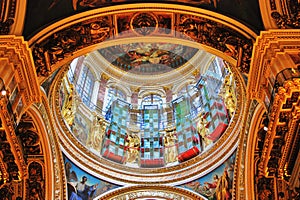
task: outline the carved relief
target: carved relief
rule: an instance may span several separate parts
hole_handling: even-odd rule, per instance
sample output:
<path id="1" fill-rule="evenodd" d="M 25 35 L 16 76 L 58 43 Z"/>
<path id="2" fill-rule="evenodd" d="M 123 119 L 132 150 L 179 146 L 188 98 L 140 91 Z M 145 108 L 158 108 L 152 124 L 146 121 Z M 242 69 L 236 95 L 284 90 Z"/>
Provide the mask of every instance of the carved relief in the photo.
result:
<path id="1" fill-rule="evenodd" d="M 10 31 L 11 27 L 15 22 L 15 18 L 17 5 L 17 0 L 3 0 L 5 1 L 1 1 L 1 5 L 0 6 L 1 10 L 0 19 L 0 35 L 8 35 Z"/>
<path id="2" fill-rule="evenodd" d="M 13 19 L 9 19 L 5 21 L 0 21 L 0 35 L 7 35 L 9 34 L 11 25 L 13 25 L 14 21 Z"/>
<path id="3" fill-rule="evenodd" d="M 91 126 L 91 131 L 88 137 L 87 146 L 92 148 L 99 152 L 100 152 L 101 148 L 102 148 L 103 138 L 105 134 L 105 131 L 108 123 L 105 119 L 101 117 L 95 116 L 92 127 Z"/>
<path id="4" fill-rule="evenodd" d="M 53 71 L 52 67 L 60 61 L 68 58 L 78 51 L 89 46 L 102 42 L 108 39 L 121 37 L 144 36 L 152 35 L 169 36 L 192 40 L 205 45 L 216 49 L 237 60 L 238 60 L 238 67 L 242 73 L 248 73 L 250 69 L 250 61 L 252 50 L 253 40 L 248 38 L 231 27 L 209 19 L 182 14 L 181 12 L 172 10 L 168 12 L 134 12 L 129 10 L 125 13 L 95 17 L 88 20 L 82 19 L 81 23 L 74 24 L 54 33 L 41 41 L 33 45 L 33 54 L 38 76 L 47 76 Z"/>
<path id="5" fill-rule="evenodd" d="M 270 176 L 275 176 L 279 178 L 283 178 L 287 175 L 292 173 L 286 168 L 289 164 L 289 160 L 296 160 L 292 156 L 296 157 L 297 155 L 292 155 L 291 152 L 295 147 L 294 141 L 292 141 L 292 138 L 297 139 L 297 127 L 299 123 L 298 121 L 300 117 L 299 110 L 299 88 L 300 84 L 299 79 L 295 79 L 292 81 L 288 81 L 284 82 L 284 86 L 278 88 L 273 105 L 271 112 L 269 115 L 270 121 L 267 133 L 266 134 L 264 145 L 260 162 L 258 166 L 260 171 L 265 175 Z"/>
<path id="6" fill-rule="evenodd" d="M 132 17 L 130 25 L 131 25 L 131 29 L 136 33 L 143 36 L 150 35 L 157 29 L 158 25 L 158 20 L 156 16 L 151 13 L 138 13 Z"/>
<path id="7" fill-rule="evenodd" d="M 125 144 L 127 155 L 126 163 L 135 163 L 139 160 L 140 146 L 140 139 L 138 135 L 139 134 L 132 133 L 130 133 L 126 135 L 126 140 Z"/>
<path id="8" fill-rule="evenodd" d="M 72 53 L 83 48 L 103 41 L 109 38 L 112 26 L 110 16 L 100 17 L 73 25 L 61 31 L 57 32 L 50 36 L 47 40 L 35 45 L 33 49 L 33 55 L 35 62 L 37 74 L 39 76 L 46 76 L 53 71 L 51 71 L 51 65 L 55 64 L 61 60 L 68 57 L 72 55 Z"/>
<path id="9" fill-rule="evenodd" d="M 27 195 L 26 195 L 28 199 L 36 200 L 41 199 L 45 199 L 45 184 L 43 168 L 41 164 L 37 162 L 33 162 L 29 164 L 28 171 L 29 171 L 28 186 Z"/>
<path id="10" fill-rule="evenodd" d="M 41 154 L 40 141 L 38 134 L 34 128 L 33 124 L 31 123 L 26 123 L 22 122 L 18 127 L 18 129 L 17 134 L 20 139 L 21 142 L 23 147 L 24 153 L 28 155 L 37 155 Z"/>
<path id="11" fill-rule="evenodd" d="M 15 124 L 14 120 L 12 117 L 12 113 L 8 111 L 7 105 L 8 101 L 6 97 L 1 96 L 0 99 L 0 115 L 3 126 L 6 131 L 5 132 L 6 136 L 5 137 L 3 132 L 2 134 L 2 138 L 6 140 L 0 140 L 0 149 L 3 156 L 3 158 L 2 158 L 4 162 L 7 166 L 5 167 L 9 176 L 9 181 L 16 180 L 17 182 L 21 178 L 27 174 L 26 165 L 23 155 L 22 149 L 17 137 L 15 131 L 14 132 Z"/>
<path id="12" fill-rule="evenodd" d="M 289 28 L 296 29 L 300 28 L 300 5 L 299 1 L 293 0 L 284 0 L 285 1 L 280 3 L 284 4 L 283 3 L 285 4 L 287 8 L 286 9 L 282 9 L 282 13 L 284 14 L 281 14 L 277 11 L 272 12 L 271 15 L 271 16 L 275 21 L 278 27 L 278 28 L 285 29 Z"/>
<path id="13" fill-rule="evenodd" d="M 275 199 L 275 195 L 274 190 L 275 192 L 274 183 L 274 179 L 272 178 L 258 177 L 257 182 L 257 189 L 256 187 L 257 192 L 256 197 L 257 199 L 266 200 L 271 199 Z"/>
<path id="14" fill-rule="evenodd" d="M 251 58 L 253 41 L 246 39 L 241 35 L 227 27 L 219 23 L 203 18 L 186 15 L 180 15 L 180 21 L 178 25 L 178 31 L 182 33 L 186 36 L 202 44 L 215 48 L 236 59 L 241 59 L 238 65 L 241 72 L 249 73 L 250 67 L 250 60 Z"/>
<path id="15" fill-rule="evenodd" d="M 130 11 L 129 13 L 117 15 L 114 16 L 116 22 L 117 21 L 115 29 L 116 30 L 115 35 L 119 37 L 126 37 L 135 35 L 139 36 L 160 35 L 171 35 L 174 23 L 173 16 L 174 14 L 170 12 L 141 12 L 135 13 Z"/>
<path id="16" fill-rule="evenodd" d="M 14 192 L 9 186 L 6 186 L 0 189 L 0 195 L 1 199 L 12 199 Z"/>

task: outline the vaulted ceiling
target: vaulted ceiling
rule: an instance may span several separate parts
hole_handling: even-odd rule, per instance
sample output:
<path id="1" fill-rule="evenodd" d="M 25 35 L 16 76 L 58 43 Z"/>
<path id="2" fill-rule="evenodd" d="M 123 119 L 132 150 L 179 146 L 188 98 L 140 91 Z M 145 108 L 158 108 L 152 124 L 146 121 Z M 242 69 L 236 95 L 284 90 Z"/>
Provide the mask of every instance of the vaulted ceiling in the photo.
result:
<path id="1" fill-rule="evenodd" d="M 60 69 L 66 70 L 65 65 L 75 58 L 93 50 L 101 43 L 104 47 L 110 48 L 106 40 L 119 39 L 135 41 L 130 35 L 120 34 L 130 31 L 136 36 L 145 38 L 151 42 L 150 34 L 158 39 L 174 38 L 195 48 L 200 47 L 221 57 L 236 67 L 236 73 L 245 80 L 240 85 L 242 92 L 241 108 L 234 120 L 241 124 L 239 128 L 232 128 L 233 135 L 222 138 L 240 142 L 236 146 L 229 142 L 226 146 L 219 145 L 216 149 L 221 152 L 219 156 L 224 156 L 221 147 L 228 153 L 232 147 L 238 150 L 234 175 L 233 198 L 244 199 L 263 198 L 265 189 L 272 190 L 271 194 L 265 194 L 270 198 L 284 195 L 286 199 L 299 195 L 299 123 L 299 63 L 300 58 L 299 29 L 299 0 L 270 0 L 266 1 L 252 0 L 203 0 L 199 1 L 169 0 L 163 2 L 155 1 L 137 1 L 115 0 L 109 1 L 93 0 L 28 0 L 24 4 L 17 0 L 2 0 L 0 6 L 0 31 L 1 37 L 0 60 L 4 67 L 0 68 L 0 75 L 3 84 L 10 88 L 13 95 L 1 98 L 1 122 L 0 137 L 1 153 L 7 157 L 1 156 L 0 197 L 30 196 L 30 191 L 36 190 L 37 184 L 45 184 L 49 191 L 44 192 L 42 196 L 54 196 L 49 190 L 57 190 L 56 199 L 65 198 L 64 179 L 58 170 L 63 170 L 58 144 L 60 140 L 64 152 L 70 155 L 75 152 L 77 147 L 68 151 L 69 139 L 61 137 L 59 141 L 56 137 L 58 127 L 51 125 L 54 121 L 50 107 L 55 105 L 56 93 L 52 91 L 51 84 Z M 148 19 L 149 26 L 160 27 L 164 26 L 173 31 L 160 33 L 157 28 L 152 32 L 142 32 L 137 29 L 139 25 L 133 21 L 139 17 Z M 194 193 L 166 186 L 161 190 L 179 197 L 196 198 Z M 76 160 L 83 166 L 91 161 L 84 150 Z M 128 193 L 141 190 L 138 186 L 119 190 Z M 9 192 L 8 185 L 14 179 L 15 196 Z M 159 187 L 146 186 L 143 192 L 154 191 Z M 102 174 L 101 170 L 97 171 L 99 166 L 95 163 L 93 168 L 88 169 Z M 43 169 L 53 170 L 54 175 L 44 174 Z M 192 175 L 196 174 L 195 170 L 204 170 L 200 167 L 191 170 Z M 123 198 L 116 193 L 105 196 Z M 42 176 L 30 175 L 31 172 L 38 172 Z M 51 156 L 55 157 L 52 163 L 48 162 Z M 126 178 L 117 178 L 126 182 Z M 22 191 L 16 188 L 23 188 L 26 194 Z M 42 84 L 43 91 L 38 90 Z M 166 177 L 167 182 L 173 182 Z M 215 165 L 219 161 L 213 160 Z M 120 25 L 119 21 L 126 22 Z M 36 180 L 42 178 L 41 182 Z"/>

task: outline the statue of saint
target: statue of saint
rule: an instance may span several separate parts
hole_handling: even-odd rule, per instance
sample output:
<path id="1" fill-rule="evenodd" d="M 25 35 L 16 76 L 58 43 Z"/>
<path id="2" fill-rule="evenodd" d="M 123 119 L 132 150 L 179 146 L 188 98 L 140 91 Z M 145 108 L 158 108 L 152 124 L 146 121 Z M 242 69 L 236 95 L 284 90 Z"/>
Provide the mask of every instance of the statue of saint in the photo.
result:
<path id="1" fill-rule="evenodd" d="M 204 118 L 203 114 L 200 118 L 200 119 L 197 124 L 197 130 L 199 134 L 203 139 L 205 147 L 206 146 L 210 145 L 212 142 L 212 140 L 211 140 L 207 137 L 210 133 L 208 128 L 206 127 L 208 123 L 208 121 Z"/>
<path id="2" fill-rule="evenodd" d="M 127 135 L 127 137 L 126 141 L 125 146 L 127 146 L 127 158 L 126 162 L 131 163 L 133 163 L 137 161 L 139 154 L 140 143 L 140 139 L 138 135 L 133 133 L 131 133 Z"/>
<path id="3" fill-rule="evenodd" d="M 164 137 L 165 156 L 165 162 L 167 163 L 176 162 L 177 160 L 177 154 L 176 144 L 177 138 L 175 132 L 174 134 L 174 130 L 169 130 L 171 131 L 166 131 L 166 133 Z"/>
<path id="4" fill-rule="evenodd" d="M 62 115 L 65 120 L 70 127 L 72 126 L 74 121 L 76 109 L 75 100 L 75 94 L 74 87 L 71 83 L 70 88 L 70 92 L 64 106 L 62 110 Z"/>

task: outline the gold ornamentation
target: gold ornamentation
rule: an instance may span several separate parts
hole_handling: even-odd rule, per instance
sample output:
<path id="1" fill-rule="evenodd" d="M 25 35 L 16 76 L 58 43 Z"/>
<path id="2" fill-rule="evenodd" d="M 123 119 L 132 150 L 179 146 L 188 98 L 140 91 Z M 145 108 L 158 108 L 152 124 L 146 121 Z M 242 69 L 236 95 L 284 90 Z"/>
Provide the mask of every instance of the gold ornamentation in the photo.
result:
<path id="1" fill-rule="evenodd" d="M 66 97 L 66 101 L 63 106 L 61 113 L 62 112 L 63 119 L 64 118 L 66 120 L 67 124 L 71 127 L 73 124 L 75 116 L 77 106 L 76 105 L 76 92 L 73 84 L 71 84 L 69 85 L 70 89 L 68 96 Z"/>
<path id="2" fill-rule="evenodd" d="M 249 74 L 248 83 L 249 88 L 248 92 L 251 98 L 259 99 L 260 101 L 264 102 L 266 98 L 271 98 L 265 95 L 271 93 L 266 86 L 269 80 L 267 80 L 272 78 L 271 75 L 275 77 L 277 73 L 284 69 L 288 64 L 283 62 L 282 55 L 289 57 L 288 54 L 284 54 L 284 53 L 293 49 L 297 51 L 300 47 L 300 43 L 297 41 L 300 41 L 300 30 L 294 29 L 292 30 L 274 30 L 262 32 L 260 36 L 257 40 L 254 47 L 253 55 L 252 57 L 254 58 L 251 64 L 251 73 Z M 276 63 L 283 63 L 283 66 L 279 66 L 273 67 L 272 64 L 276 59 L 281 61 Z M 270 71 L 270 76 L 266 77 L 266 75 L 268 73 L 268 68 L 274 68 L 275 71 L 272 70 L 272 75 Z M 267 107 L 270 105 L 264 105 Z M 290 45 L 292 42 L 293 46 Z"/>
<path id="3" fill-rule="evenodd" d="M 223 97 L 225 105 L 229 112 L 229 116 L 232 117 L 235 111 L 236 107 L 236 99 L 234 83 L 233 78 L 233 74 L 230 72 L 225 78 L 224 83 L 222 87 L 219 95 Z"/>
<path id="4" fill-rule="evenodd" d="M 17 166 L 9 166 L 11 167 L 11 171 L 10 175 L 13 180 L 18 181 L 27 176 L 28 172 L 27 169 L 27 165 L 23 154 L 22 147 L 16 134 L 15 129 L 15 123 L 14 119 L 11 118 L 11 114 L 9 110 L 7 108 L 8 100 L 6 96 L 1 96 L 0 99 L 0 117 L 2 124 L 2 125 L 5 129 L 7 133 L 7 135 L 6 133 L 9 148 L 8 148 L 11 152 L 15 160 L 13 163 Z"/>
<path id="5" fill-rule="evenodd" d="M 150 35 L 157 29 L 158 25 L 158 21 L 155 15 L 151 13 L 147 12 L 144 13 L 140 12 L 142 13 L 138 13 L 133 16 L 130 22 L 131 29 L 138 34 L 143 36 Z"/>
<path id="6" fill-rule="evenodd" d="M 237 87 L 236 86 L 237 94 L 237 105 L 236 112 L 232 120 L 227 129 L 222 136 L 216 143 L 216 144 L 195 158 L 174 166 L 159 168 L 148 169 L 138 168 L 134 168 L 116 163 L 100 157 L 87 149 L 83 144 L 76 139 L 62 119 L 60 112 L 59 102 L 54 99 L 58 99 L 60 85 L 62 81 L 62 77 L 64 76 L 64 71 L 58 73 L 53 83 L 55 86 L 51 93 L 50 92 L 51 105 L 54 109 L 53 114 L 56 120 L 56 124 L 61 127 L 57 133 L 60 139 L 61 147 L 66 151 L 69 156 L 76 160 L 76 163 L 80 166 L 85 166 L 87 172 L 93 172 L 100 176 L 104 176 L 120 183 L 121 184 L 153 184 L 154 182 L 158 184 L 175 183 L 181 183 L 185 180 L 205 171 L 215 168 L 220 157 L 225 157 L 230 155 L 238 139 L 238 131 L 240 130 L 243 119 L 239 115 L 245 111 L 243 109 L 245 96 L 241 76 L 235 76 Z M 237 73 L 236 69 L 233 69 L 233 73 Z"/>
<path id="7" fill-rule="evenodd" d="M 105 195 L 101 196 L 99 200 L 110 199 L 121 200 L 126 199 L 131 200 L 139 198 L 152 198 L 180 200 L 192 200 L 196 199 L 203 200 L 204 198 L 188 190 L 186 190 L 182 188 L 174 187 L 162 185 L 142 185 L 138 186 L 134 186 L 118 189 Z"/>
<path id="8" fill-rule="evenodd" d="M 204 142 L 204 146 L 206 147 L 210 145 L 213 141 L 208 138 L 207 136 L 209 136 L 210 132 L 208 128 L 207 129 L 208 122 L 202 113 L 200 117 L 200 118 L 197 124 L 197 130 L 199 134 L 202 138 Z"/>
<path id="9" fill-rule="evenodd" d="M 161 13 L 168 13 L 172 24 L 167 24 L 167 29 L 172 31 L 161 33 L 159 31 L 155 34 L 162 36 L 171 36 L 189 40 L 192 39 L 197 42 L 204 45 L 218 50 L 239 61 L 238 66 L 241 72 L 248 73 L 250 69 L 250 59 L 252 51 L 253 41 L 251 34 L 255 35 L 250 29 L 247 34 L 241 27 L 247 28 L 243 26 L 234 25 L 239 23 L 232 20 L 229 22 L 224 21 L 222 16 L 215 16 L 216 19 L 212 19 L 208 12 L 202 13 L 203 11 L 197 9 L 193 9 L 194 15 L 186 14 L 191 12 L 190 7 L 181 6 L 179 10 L 175 4 L 174 6 L 162 4 L 150 4 L 146 6 L 143 4 L 137 4 L 129 8 L 124 9 L 111 7 L 111 9 L 100 9 L 95 16 L 95 12 L 88 13 L 74 24 L 74 19 L 70 19 L 70 26 L 64 20 L 64 28 L 59 30 L 44 30 L 52 33 L 44 38 L 38 36 L 32 45 L 37 74 L 46 77 L 54 71 L 63 60 L 69 60 L 80 51 L 83 52 L 91 46 L 104 42 L 108 39 L 122 37 L 132 37 L 132 35 L 121 35 L 113 30 L 118 30 L 118 23 L 113 23 L 111 19 L 117 19 L 119 14 L 132 16 L 138 7 L 139 11 L 132 19 L 131 25 L 133 30 L 144 36 L 153 32 L 152 28 L 159 27 L 165 27 L 166 20 L 150 20 L 148 19 L 154 19 Z M 44 35 L 42 32 L 38 35 Z M 125 32 L 129 32 L 126 28 Z"/>
<path id="10" fill-rule="evenodd" d="M 125 144 L 125 145 L 127 148 L 127 156 L 126 163 L 136 163 L 138 161 L 139 157 L 140 137 L 136 134 L 134 133 L 129 133 L 128 135 L 127 133 L 127 138 Z"/>
<path id="11" fill-rule="evenodd" d="M 36 75 L 35 67 L 32 59 L 31 52 L 26 41 L 24 41 L 23 37 L 17 36 L 6 36 L 0 36 L 0 60 L 3 66 L 6 66 L 4 72 L 13 76 L 16 81 L 17 85 L 13 86 L 20 91 L 21 96 L 24 107 L 24 112 L 32 103 L 40 101 L 40 96 L 41 94 L 40 89 Z M 9 81 L 13 78 L 10 76 Z"/>
<path id="12" fill-rule="evenodd" d="M 178 139 L 177 140 L 176 134 L 174 129 L 170 129 L 172 130 L 166 130 L 166 132 L 164 136 L 164 140 L 165 154 L 165 162 L 168 163 L 176 162 L 177 160 L 177 154 L 178 156 L 177 147 L 175 145 Z"/>
<path id="13" fill-rule="evenodd" d="M 290 103 L 292 100 L 293 92 L 299 93 L 300 89 L 299 84 L 299 79 L 295 79 L 292 81 L 289 80 L 285 82 L 283 87 L 279 87 L 276 95 L 275 96 L 270 115 L 270 121 L 267 133 L 265 140 L 264 147 L 262 151 L 262 155 L 258 166 L 261 173 L 267 176 L 269 172 L 270 173 L 275 173 L 271 170 L 275 167 L 278 171 L 280 176 L 284 176 L 285 160 L 291 147 L 291 140 L 296 128 L 298 125 L 297 121 L 300 117 L 299 112 L 299 108 L 296 106 L 299 102 L 299 95 L 294 99 L 295 103 Z M 284 139 L 276 137 L 277 129 L 277 128 L 281 126 L 286 126 L 287 131 L 285 134 L 285 144 L 281 143 L 277 143 Z M 276 154 L 272 153 L 272 148 L 276 145 L 280 145 L 277 148 L 283 149 L 280 157 L 276 158 Z M 287 115 L 291 116 L 290 115 L 294 116 L 287 121 L 281 118 Z"/>

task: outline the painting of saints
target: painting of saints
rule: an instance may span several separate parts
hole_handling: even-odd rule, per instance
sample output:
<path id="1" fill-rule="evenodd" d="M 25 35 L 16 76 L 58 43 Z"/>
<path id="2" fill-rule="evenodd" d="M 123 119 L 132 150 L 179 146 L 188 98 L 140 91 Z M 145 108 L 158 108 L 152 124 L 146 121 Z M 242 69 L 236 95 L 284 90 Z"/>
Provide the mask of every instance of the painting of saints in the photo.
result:
<path id="1" fill-rule="evenodd" d="M 65 157 L 65 168 L 66 172 L 67 184 L 68 200 L 89 200 L 93 199 L 102 194 L 108 191 L 117 187 L 119 187 L 117 185 L 107 182 L 92 176 L 87 173 L 72 163 Z M 77 178 L 81 176 L 81 179 Z"/>
<path id="2" fill-rule="evenodd" d="M 218 175 L 214 175 L 214 181 L 211 183 L 205 182 L 206 185 L 212 190 L 214 190 L 214 194 L 213 199 L 220 200 L 230 200 L 231 198 L 231 192 L 230 194 L 231 186 L 231 181 L 228 174 L 226 166 L 223 173 L 220 178 Z"/>
<path id="3" fill-rule="evenodd" d="M 82 181 L 77 183 L 73 185 L 74 188 L 72 189 L 69 185 L 68 189 L 70 189 L 69 194 L 70 192 L 69 200 L 89 200 L 90 197 L 93 197 L 95 191 L 98 185 L 99 184 L 97 184 L 90 186 L 86 184 L 87 180 L 87 178 L 88 177 L 84 176 L 82 177 Z"/>
<path id="4" fill-rule="evenodd" d="M 231 200 L 232 198 L 232 188 L 233 174 L 235 158 L 235 154 L 233 154 L 233 156 L 228 159 L 224 164 L 217 168 L 211 173 L 201 178 L 188 183 L 182 185 L 183 187 L 194 191 L 200 194 L 205 196 L 207 199 L 212 200 Z"/>

